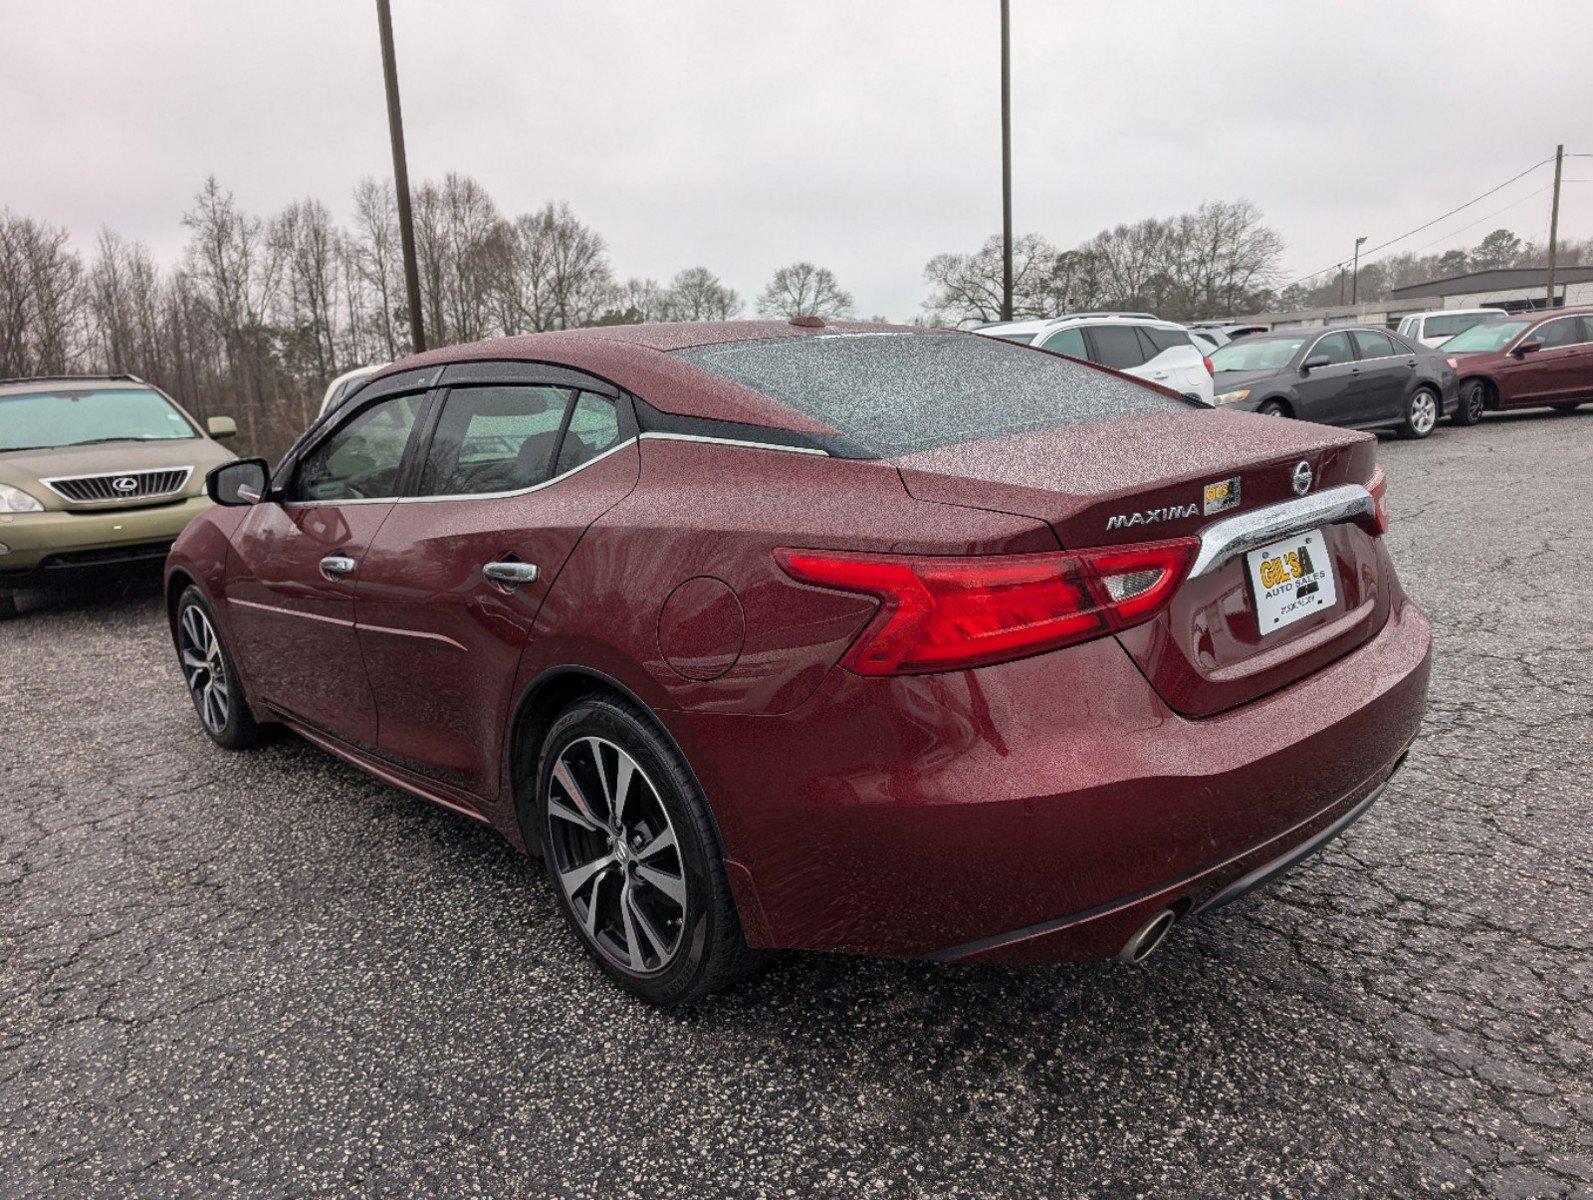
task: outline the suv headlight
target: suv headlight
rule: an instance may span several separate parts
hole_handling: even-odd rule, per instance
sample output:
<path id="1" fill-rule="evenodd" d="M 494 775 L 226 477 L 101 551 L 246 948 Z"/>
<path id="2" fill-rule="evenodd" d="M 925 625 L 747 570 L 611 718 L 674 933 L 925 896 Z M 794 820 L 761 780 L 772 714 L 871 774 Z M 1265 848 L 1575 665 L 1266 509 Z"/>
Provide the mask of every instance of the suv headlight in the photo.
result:
<path id="1" fill-rule="evenodd" d="M 31 495 L 17 488 L 4 484 L 0 484 L 0 512 L 13 513 L 39 512 L 44 510 L 42 503 Z"/>
<path id="2" fill-rule="evenodd" d="M 1239 389 L 1218 394 L 1214 398 L 1214 403 L 1218 405 L 1228 405 L 1240 403 L 1246 400 L 1251 393 L 1250 389 Z"/>

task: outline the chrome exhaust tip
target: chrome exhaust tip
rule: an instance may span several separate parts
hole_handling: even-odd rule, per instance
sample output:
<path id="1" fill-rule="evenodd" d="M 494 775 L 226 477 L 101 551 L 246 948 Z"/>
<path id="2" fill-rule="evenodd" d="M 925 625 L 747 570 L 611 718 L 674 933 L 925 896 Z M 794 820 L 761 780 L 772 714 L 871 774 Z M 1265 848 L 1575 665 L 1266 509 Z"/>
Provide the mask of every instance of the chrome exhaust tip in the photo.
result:
<path id="1" fill-rule="evenodd" d="M 1164 909 L 1154 915 L 1129 938 L 1116 957 L 1121 961 L 1134 964 L 1142 962 L 1159 948 L 1177 919 L 1177 914 L 1171 909 Z"/>

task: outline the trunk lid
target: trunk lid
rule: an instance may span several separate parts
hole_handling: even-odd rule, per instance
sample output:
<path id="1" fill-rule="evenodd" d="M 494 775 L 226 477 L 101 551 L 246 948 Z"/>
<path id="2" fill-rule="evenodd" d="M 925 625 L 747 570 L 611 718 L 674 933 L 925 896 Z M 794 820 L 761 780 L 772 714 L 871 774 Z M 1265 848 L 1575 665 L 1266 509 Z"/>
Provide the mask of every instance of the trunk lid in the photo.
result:
<path id="1" fill-rule="evenodd" d="M 1374 470 L 1375 438 L 1368 434 L 1241 412 L 1176 412 L 1069 426 L 942 448 L 894 459 L 908 492 L 919 499 L 1030 516 L 1048 522 L 1064 548 L 1075 549 L 1194 536 L 1217 521 L 1296 498 L 1292 476 L 1303 460 L 1313 473 L 1308 495 L 1346 483 L 1367 483 Z M 1332 605 L 1272 632 L 1261 631 L 1245 559 L 1239 554 L 1203 576 L 1185 580 L 1168 608 L 1154 620 L 1117 636 L 1167 705 L 1184 715 L 1207 716 L 1264 695 L 1332 662 L 1374 636 L 1387 618 L 1393 576 L 1381 542 L 1356 524 L 1338 523 L 1322 529 L 1333 570 L 1337 597 Z M 1207 505 L 1206 486 L 1237 479 L 1238 503 Z"/>

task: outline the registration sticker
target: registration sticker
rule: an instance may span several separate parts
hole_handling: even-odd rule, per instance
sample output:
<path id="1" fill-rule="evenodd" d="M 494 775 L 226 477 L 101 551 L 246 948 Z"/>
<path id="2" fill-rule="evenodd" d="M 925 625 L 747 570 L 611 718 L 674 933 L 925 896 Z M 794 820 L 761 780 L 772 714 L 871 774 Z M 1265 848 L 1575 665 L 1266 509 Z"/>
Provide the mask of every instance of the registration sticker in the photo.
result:
<path id="1" fill-rule="evenodd" d="M 1336 589 L 1331 561 L 1321 530 L 1314 530 L 1250 552 L 1246 557 L 1247 569 L 1251 579 L 1260 632 L 1264 635 L 1336 603 Z"/>

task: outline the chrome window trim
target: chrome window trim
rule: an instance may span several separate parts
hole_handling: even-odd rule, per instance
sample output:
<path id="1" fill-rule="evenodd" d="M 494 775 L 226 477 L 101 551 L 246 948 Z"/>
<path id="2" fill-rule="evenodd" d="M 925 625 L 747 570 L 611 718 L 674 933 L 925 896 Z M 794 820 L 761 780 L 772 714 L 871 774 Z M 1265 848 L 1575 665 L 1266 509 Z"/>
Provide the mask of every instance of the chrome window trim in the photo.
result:
<path id="1" fill-rule="evenodd" d="M 1188 576 L 1193 579 L 1207 574 L 1235 556 L 1260 548 L 1280 538 L 1362 516 L 1375 515 L 1375 502 L 1370 492 L 1360 484 L 1345 484 L 1300 498 L 1261 508 L 1216 522 L 1201 531 L 1199 549 Z"/>
<path id="2" fill-rule="evenodd" d="M 667 431 L 646 431 L 639 435 L 643 439 L 693 442 L 742 448 L 765 450 L 830 457 L 829 452 L 819 447 L 805 447 L 759 442 L 755 441 Z"/>
<path id="3" fill-rule="evenodd" d="M 181 495 L 191 479 L 194 468 L 190 466 L 172 466 L 116 471 L 100 471 L 64 476 L 40 477 L 39 480 L 64 502 L 84 507 L 163 499 Z M 165 491 L 136 496 L 132 495 L 96 500 L 79 500 L 71 497 L 54 486 L 59 482 L 69 482 L 88 479 L 106 479 L 169 473 L 174 471 L 182 472 L 180 479 L 175 487 Z"/>

